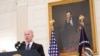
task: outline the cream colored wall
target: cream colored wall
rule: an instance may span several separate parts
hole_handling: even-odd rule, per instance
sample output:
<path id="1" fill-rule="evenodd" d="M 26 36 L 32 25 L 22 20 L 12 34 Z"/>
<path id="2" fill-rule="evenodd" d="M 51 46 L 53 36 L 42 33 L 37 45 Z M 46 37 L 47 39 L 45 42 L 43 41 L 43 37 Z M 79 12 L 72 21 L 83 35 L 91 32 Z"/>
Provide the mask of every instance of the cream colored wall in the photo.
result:
<path id="1" fill-rule="evenodd" d="M 27 0 L 18 0 L 17 11 L 17 40 L 19 41 L 23 41 L 24 39 L 24 34 L 23 33 L 26 28 L 27 30 L 28 24 L 28 9 Z"/>
<path id="2" fill-rule="evenodd" d="M 0 52 L 2 52 L 2 50 L 10 51 L 15 50 L 14 46 L 14 42 L 15 43 L 17 39 L 15 38 L 17 38 L 16 35 L 17 37 L 16 33 L 17 35 L 16 30 L 16 18 L 17 20 L 16 11 L 16 6 L 17 8 L 16 2 L 18 1 L 14 0 L 6 0 L 8 1 L 1 0 L 0 3 Z"/>
<path id="3" fill-rule="evenodd" d="M 100 5 L 99 7 L 100 3 L 100 0 L 94 0 L 95 12 L 96 17 L 95 20 L 96 18 L 96 23 L 97 33 L 97 37 L 98 49 L 99 55 L 96 56 L 100 56 L 100 47 L 99 49 L 100 45 Z"/>

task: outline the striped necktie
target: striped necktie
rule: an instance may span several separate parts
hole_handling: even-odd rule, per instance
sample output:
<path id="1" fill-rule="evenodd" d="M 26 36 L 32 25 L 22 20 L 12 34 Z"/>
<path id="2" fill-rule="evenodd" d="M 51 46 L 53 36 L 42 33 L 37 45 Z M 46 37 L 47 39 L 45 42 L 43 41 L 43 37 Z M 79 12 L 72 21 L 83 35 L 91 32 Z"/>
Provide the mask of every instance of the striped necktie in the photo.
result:
<path id="1" fill-rule="evenodd" d="M 30 50 L 29 46 L 31 45 L 29 44 L 27 44 L 26 49 L 26 50 Z"/>

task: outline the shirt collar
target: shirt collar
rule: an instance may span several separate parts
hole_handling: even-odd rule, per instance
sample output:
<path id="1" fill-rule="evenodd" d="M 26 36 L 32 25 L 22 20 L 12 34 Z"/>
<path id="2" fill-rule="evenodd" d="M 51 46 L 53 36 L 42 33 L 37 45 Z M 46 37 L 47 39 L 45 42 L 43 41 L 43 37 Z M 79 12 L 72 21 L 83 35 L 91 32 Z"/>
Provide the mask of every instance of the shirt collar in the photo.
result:
<path id="1" fill-rule="evenodd" d="M 34 42 L 32 41 L 29 43 L 28 43 L 25 41 L 26 44 L 30 44 L 30 45 Z"/>

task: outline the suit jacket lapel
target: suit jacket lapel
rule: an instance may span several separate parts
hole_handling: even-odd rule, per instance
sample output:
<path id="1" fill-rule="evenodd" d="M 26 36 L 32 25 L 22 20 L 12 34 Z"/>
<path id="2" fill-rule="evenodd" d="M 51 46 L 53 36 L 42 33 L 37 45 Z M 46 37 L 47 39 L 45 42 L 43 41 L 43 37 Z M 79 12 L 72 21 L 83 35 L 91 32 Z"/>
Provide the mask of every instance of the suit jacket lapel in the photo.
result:
<path id="1" fill-rule="evenodd" d="M 31 48 L 32 49 L 36 48 L 35 47 L 35 43 L 33 41 Z"/>

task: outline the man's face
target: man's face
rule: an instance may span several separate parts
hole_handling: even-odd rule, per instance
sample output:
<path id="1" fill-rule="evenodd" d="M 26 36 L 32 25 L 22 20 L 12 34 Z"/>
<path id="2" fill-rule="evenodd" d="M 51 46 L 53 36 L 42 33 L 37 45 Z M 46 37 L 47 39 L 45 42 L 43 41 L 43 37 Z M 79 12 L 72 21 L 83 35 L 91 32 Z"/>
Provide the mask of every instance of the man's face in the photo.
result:
<path id="1" fill-rule="evenodd" d="M 32 41 L 33 37 L 33 32 L 29 30 L 28 30 L 24 32 L 25 41 L 29 43 Z"/>
<path id="2" fill-rule="evenodd" d="M 69 12 L 66 13 L 66 18 L 69 19 L 71 18 L 71 13 Z"/>

